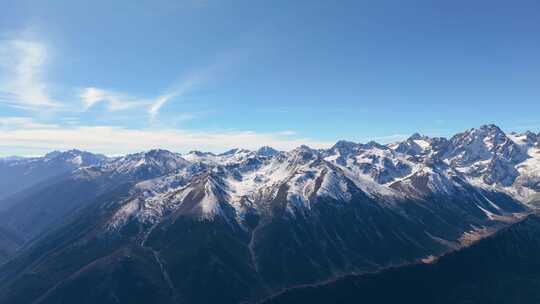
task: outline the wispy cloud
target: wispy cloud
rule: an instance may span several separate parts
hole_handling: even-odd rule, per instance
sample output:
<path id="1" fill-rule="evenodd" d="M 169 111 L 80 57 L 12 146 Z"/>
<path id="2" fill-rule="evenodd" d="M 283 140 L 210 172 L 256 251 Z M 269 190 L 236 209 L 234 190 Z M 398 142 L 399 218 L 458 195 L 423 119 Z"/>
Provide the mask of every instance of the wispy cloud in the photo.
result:
<path id="1" fill-rule="evenodd" d="M 82 90 L 79 96 L 83 104 L 85 111 L 91 108 L 97 104 L 102 102 L 107 104 L 107 110 L 112 112 L 117 111 L 125 110 L 138 107 L 146 106 L 153 101 L 142 98 L 138 98 L 130 95 L 126 93 L 121 93 L 109 90 L 101 89 L 93 87 L 89 87 Z"/>
<path id="2" fill-rule="evenodd" d="M 286 136 L 292 136 L 297 135 L 297 132 L 293 130 L 285 130 L 278 132 L 279 135 Z"/>
<path id="3" fill-rule="evenodd" d="M 0 129 L 11 129 L 9 130 L 18 129 L 55 129 L 59 127 L 58 125 L 54 124 L 48 124 L 37 122 L 31 117 L 0 117 Z"/>
<path id="4" fill-rule="evenodd" d="M 31 154 L 44 153 L 53 149 L 64 149 L 77 148 L 111 155 L 128 153 L 156 148 L 163 148 L 175 151 L 184 152 L 195 149 L 208 151 L 219 152 L 238 147 L 240 148 L 255 149 L 265 145 L 269 145 L 282 150 L 290 150 L 302 144 L 306 144 L 313 147 L 320 148 L 330 146 L 334 143 L 314 140 L 307 138 L 292 138 L 288 136 L 283 136 L 280 132 L 270 133 L 265 133 L 250 131 L 225 131 L 207 132 L 176 129 L 141 130 L 110 126 L 86 126 L 57 128 L 53 126 L 43 126 L 38 128 L 10 128 L 6 129 L 0 128 L 0 146 L 5 153 L 12 154 Z"/>
<path id="5" fill-rule="evenodd" d="M 62 92 L 52 91 L 46 76 L 46 68 L 49 63 L 49 51 L 46 45 L 39 40 L 28 38 L 35 36 L 33 32 L 21 32 L 14 36 L 0 37 L 0 105 L 8 106 L 15 109 L 31 111 L 30 115 L 36 118 L 45 116 L 54 117 L 61 121 L 63 115 L 83 117 L 82 113 L 99 106 L 107 113 L 99 113 L 101 119 L 118 122 L 119 112 L 123 111 L 132 115 L 144 115 L 148 117 L 149 124 L 153 126 L 165 126 L 165 121 L 156 122 L 162 108 L 172 101 L 186 96 L 203 84 L 214 78 L 216 71 L 228 65 L 232 61 L 228 57 L 217 60 L 217 64 L 185 74 L 181 81 L 165 84 L 165 88 L 154 95 L 148 94 L 137 94 L 112 88 L 81 85 L 79 90 L 75 90 L 76 94 L 64 94 L 70 88 L 64 88 Z M 175 115 L 177 121 L 191 119 L 196 116 L 192 113 L 182 112 Z M 91 116 L 87 115 L 81 120 L 91 124 Z M 78 121 L 72 120 L 70 125 L 76 126 Z M 74 99 L 78 102 L 65 102 Z"/>
<path id="6" fill-rule="evenodd" d="M 255 149 L 264 145 L 270 145 L 281 150 L 290 150 L 302 144 L 318 147 L 330 146 L 332 143 L 303 138 L 294 131 L 286 130 L 279 132 L 263 132 L 235 130 L 201 131 L 177 128 L 178 122 L 199 117 L 198 114 L 184 112 L 176 113 L 173 118 L 163 115 L 161 120 L 157 121 L 163 109 L 173 101 L 180 101 L 218 78 L 218 74 L 236 60 L 236 56 L 226 56 L 217 60 L 217 64 L 185 74 L 183 78 L 153 95 L 137 94 L 116 89 L 82 84 L 73 94 L 52 97 L 54 95 L 45 74 L 49 55 L 46 45 L 35 40 L 17 39 L 0 39 L 0 103 L 18 109 L 31 110 L 23 116 L 0 117 L 0 153 L 34 155 L 56 149 L 78 148 L 108 154 L 120 154 L 156 148 L 164 148 L 176 151 L 186 151 L 194 149 L 218 152 L 237 147 L 242 148 Z M 125 123 L 123 115 L 129 115 L 129 121 L 135 116 L 143 119 L 147 117 L 151 125 L 150 129 L 141 129 L 141 124 Z M 101 121 L 105 117 L 106 122 L 97 127 L 92 117 L 95 113 L 85 113 L 91 109 L 104 110 L 108 113 L 99 113 Z M 60 102 L 73 99 L 75 96 L 76 103 Z"/>
<path id="7" fill-rule="evenodd" d="M 80 110 L 73 106 L 69 107 L 63 103 L 51 97 L 49 85 L 45 79 L 44 71 L 49 57 L 47 48 L 44 44 L 34 40 L 18 39 L 5 39 L 0 41 L 0 103 L 14 108 L 33 111 L 42 110 L 61 110 L 69 112 L 79 112 Z M 122 111 L 139 108 L 149 116 L 151 123 L 155 120 L 163 106 L 175 98 L 183 96 L 208 79 L 213 67 L 190 74 L 178 84 L 171 86 L 172 88 L 157 96 L 140 96 L 126 92 L 120 92 L 116 90 L 93 87 L 86 87 L 79 91 L 78 97 L 83 106 L 82 110 L 86 111 L 101 103 L 105 104 L 105 110 L 111 112 Z"/>
<path id="8" fill-rule="evenodd" d="M 2 67 L 0 74 L 0 102 L 18 108 L 32 110 L 38 110 L 56 108 L 61 107 L 61 104 L 49 96 L 48 87 L 43 78 L 43 71 L 47 58 L 47 49 L 43 44 L 33 41 L 16 39 L 0 41 L 0 66 Z"/>
<path id="9" fill-rule="evenodd" d="M 105 109 L 109 112 L 123 111 L 138 108 L 147 114 L 150 122 L 154 122 L 161 109 L 166 103 L 175 98 L 181 96 L 189 90 L 187 88 L 163 94 L 153 98 L 141 97 L 131 95 L 131 94 L 92 87 L 89 87 L 82 90 L 79 97 L 83 105 L 83 111 L 87 111 L 101 103 L 105 104 Z M 194 116 L 189 113 L 181 113 L 180 115 L 192 117 Z"/>
<path id="10" fill-rule="evenodd" d="M 208 81 L 219 66 L 220 65 L 215 65 L 199 71 L 192 73 L 177 85 L 168 93 L 162 95 L 155 99 L 155 100 L 148 109 L 148 113 L 150 118 L 150 121 L 153 122 L 159 113 L 162 107 L 168 102 L 173 99 L 181 97 L 193 90 L 197 87 Z"/>
<path id="11" fill-rule="evenodd" d="M 136 108 L 144 108 L 149 117 L 149 121 L 153 123 L 158 115 L 163 106 L 172 100 L 184 96 L 210 78 L 212 67 L 196 73 L 191 74 L 178 84 L 157 97 L 141 97 L 128 93 L 93 87 L 89 87 L 85 88 L 80 92 L 79 97 L 83 105 L 83 110 L 86 111 L 100 103 L 106 103 L 106 110 L 111 112 L 131 109 Z M 187 115 L 192 117 L 191 113 L 181 113 L 178 115 Z"/>
<path id="12" fill-rule="evenodd" d="M 158 114 L 161 108 L 171 99 L 179 95 L 177 94 L 179 93 L 170 93 L 158 97 L 150 106 L 148 110 L 149 118 L 150 116 L 150 121 L 153 122 Z"/>

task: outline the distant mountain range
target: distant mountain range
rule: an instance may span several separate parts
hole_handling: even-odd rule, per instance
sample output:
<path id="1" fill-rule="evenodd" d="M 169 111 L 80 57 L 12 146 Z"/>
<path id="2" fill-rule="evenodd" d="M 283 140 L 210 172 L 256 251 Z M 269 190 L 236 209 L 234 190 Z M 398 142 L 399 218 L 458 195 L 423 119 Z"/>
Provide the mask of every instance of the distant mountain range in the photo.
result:
<path id="1" fill-rule="evenodd" d="M 384 145 L 373 142 L 365 144 L 339 141 L 331 149 L 313 149 L 303 145 L 287 153 L 266 146 L 255 151 L 236 149 L 220 154 L 196 151 L 185 154 L 156 150 L 118 157 L 109 157 L 76 150 L 49 153 L 45 157 L 0 159 L 0 264 L 0 303 L 241 303 L 271 299 L 278 302 L 297 297 L 284 291 L 329 281 L 349 275 L 375 272 L 392 267 L 432 261 L 449 252 L 458 250 L 519 221 L 535 210 L 540 202 L 540 135 L 531 132 L 506 134 L 495 125 L 485 125 L 456 135 L 449 139 L 414 135 L 402 142 Z M 363 292 L 362 285 L 358 289 L 350 288 L 346 292 Z"/>

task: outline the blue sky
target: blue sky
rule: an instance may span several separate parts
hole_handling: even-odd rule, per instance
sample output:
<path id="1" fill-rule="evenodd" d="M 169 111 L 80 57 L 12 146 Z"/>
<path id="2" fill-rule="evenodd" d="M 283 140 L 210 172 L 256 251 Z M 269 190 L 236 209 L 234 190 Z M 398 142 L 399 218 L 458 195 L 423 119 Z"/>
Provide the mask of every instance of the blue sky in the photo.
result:
<path id="1" fill-rule="evenodd" d="M 77 148 L 110 154 L 119 154 L 161 147 L 181 152 L 197 149 L 219 152 L 233 147 L 255 148 L 266 144 L 287 150 L 303 143 L 317 147 L 327 146 L 340 139 L 389 142 L 403 138 L 414 132 L 443 137 L 485 123 L 496 123 L 507 131 L 540 130 L 540 3 L 536 1 L 424 1 L 230 1 L 197 0 L 177 1 L 47 1 L 3 0 L 0 16 L 0 154 L 37 155 L 53 149 Z"/>

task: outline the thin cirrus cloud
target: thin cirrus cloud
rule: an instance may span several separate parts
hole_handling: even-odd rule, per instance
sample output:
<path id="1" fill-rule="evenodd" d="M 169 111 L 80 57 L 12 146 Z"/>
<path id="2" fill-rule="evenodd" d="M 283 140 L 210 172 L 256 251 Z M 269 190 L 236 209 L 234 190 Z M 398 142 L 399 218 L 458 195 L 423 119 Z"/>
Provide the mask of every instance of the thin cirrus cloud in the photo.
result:
<path id="1" fill-rule="evenodd" d="M 160 95 L 154 98 L 143 98 L 134 96 L 127 93 L 122 93 L 93 87 L 89 87 L 82 90 L 79 97 L 83 105 L 83 111 L 87 111 L 99 104 L 102 103 L 106 105 L 106 111 L 113 112 L 134 109 L 143 109 L 148 115 L 150 122 L 154 121 L 158 115 L 161 109 L 167 102 L 184 94 L 189 90 L 189 86 L 183 86 L 178 90 Z"/>
<path id="2" fill-rule="evenodd" d="M 49 124 L 37 122 L 29 117 L 0 117 L 0 128 L 7 129 L 55 129 L 60 127 L 55 124 Z"/>
<path id="3" fill-rule="evenodd" d="M 80 99 L 83 104 L 84 110 L 85 112 L 99 103 L 105 103 L 107 110 L 112 112 L 117 111 L 125 110 L 133 108 L 145 106 L 151 103 L 152 101 L 140 98 L 137 98 L 125 93 L 121 93 L 109 90 L 106 90 L 93 87 L 90 87 L 83 89 L 79 96 Z"/>
<path id="4" fill-rule="evenodd" d="M 158 114 L 160 110 L 168 101 L 172 99 L 178 95 L 178 93 L 170 93 L 168 94 L 162 95 L 157 98 L 150 106 L 148 110 L 149 118 L 150 116 L 150 121 L 153 122 Z"/>
<path id="5" fill-rule="evenodd" d="M 182 97 L 199 86 L 206 82 L 210 79 L 212 74 L 222 66 L 219 65 L 215 65 L 209 67 L 205 69 L 191 74 L 187 77 L 178 85 L 168 93 L 162 95 L 155 99 L 155 100 L 148 109 L 148 113 L 150 118 L 150 121 L 153 122 L 161 109 L 166 103 L 173 99 Z"/>
<path id="6" fill-rule="evenodd" d="M 210 78 L 209 74 L 214 68 L 212 67 L 190 75 L 172 89 L 165 93 L 153 98 L 145 98 L 137 97 L 127 93 L 123 93 L 119 92 L 92 87 L 88 87 L 82 90 L 79 97 L 82 102 L 84 107 L 84 112 L 100 103 L 107 103 L 106 109 L 111 112 L 116 111 L 126 110 L 134 108 L 145 108 L 148 115 L 150 122 L 154 122 L 163 106 L 172 100 L 182 97 L 206 81 Z"/>
<path id="7" fill-rule="evenodd" d="M 5 39 L 0 41 L 0 104 L 15 108 L 29 111 L 58 110 L 65 112 L 79 112 L 78 107 L 69 107 L 67 103 L 61 102 L 50 96 L 50 87 L 45 78 L 45 70 L 49 55 L 47 47 L 42 43 L 34 40 L 18 39 Z M 92 87 L 87 87 L 81 90 L 77 96 L 83 106 L 84 112 L 101 103 L 105 104 L 105 109 L 110 112 L 124 111 L 138 108 L 147 113 L 151 121 L 155 120 L 163 106 L 170 101 L 187 93 L 206 78 L 206 73 L 198 73 L 191 75 L 169 92 L 153 97 L 141 97 L 128 93 L 107 89 Z"/>
<path id="8" fill-rule="evenodd" d="M 2 72 L 0 75 L 0 103 L 16 108 L 27 110 L 32 110 L 53 109 L 62 107 L 62 104 L 49 96 L 49 87 L 43 78 L 43 72 L 48 56 L 47 49 L 43 44 L 33 41 L 18 39 L 0 40 L 0 64 Z"/>

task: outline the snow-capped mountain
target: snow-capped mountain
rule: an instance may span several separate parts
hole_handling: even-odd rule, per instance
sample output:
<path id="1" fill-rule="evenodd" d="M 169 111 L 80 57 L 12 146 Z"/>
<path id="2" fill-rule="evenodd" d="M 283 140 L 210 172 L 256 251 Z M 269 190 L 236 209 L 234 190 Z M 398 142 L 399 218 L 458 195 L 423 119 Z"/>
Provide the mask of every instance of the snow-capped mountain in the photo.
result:
<path id="1" fill-rule="evenodd" d="M 175 173 L 167 178 L 168 186 L 176 185 L 172 179 L 178 180 L 181 176 L 181 172 L 193 173 L 203 170 L 204 166 L 198 166 L 188 162 L 175 153 L 163 150 L 152 150 L 116 158 L 107 158 L 103 156 L 74 150 L 64 152 L 52 152 L 41 158 L 24 159 L 8 164 L 16 174 L 28 175 L 30 179 L 38 179 L 35 185 L 22 192 L 13 194 L 3 201 L 4 211 L 0 213 L 0 218 L 3 222 L 2 226 L 18 232 L 20 237 L 24 239 L 29 239 L 38 235 L 51 224 L 62 219 L 71 212 L 92 203 L 94 199 L 121 185 L 126 185 Z M 159 189 L 158 185 L 153 184 L 154 192 Z M 51 172 L 43 173 L 48 168 Z"/>
<path id="2" fill-rule="evenodd" d="M 148 179 L 137 184 L 132 190 L 140 201 L 136 208 L 121 209 L 115 219 L 125 223 L 127 215 L 143 221 L 158 222 L 159 217 L 189 203 L 193 205 L 189 211 L 203 219 L 223 213 L 219 204 L 225 203 L 234 213 L 233 219 L 241 224 L 246 215 L 251 213 L 262 214 L 268 211 L 269 203 L 281 193 L 286 198 L 286 209 L 291 215 L 311 209 L 315 197 L 327 197 L 343 203 L 350 201 L 356 191 L 382 201 L 382 204 L 393 205 L 405 200 L 424 198 L 436 195 L 449 196 L 464 192 L 473 187 L 479 191 L 495 192 L 507 195 L 524 204 L 534 203 L 538 198 L 538 185 L 540 156 L 538 152 L 538 136 L 530 132 L 508 136 L 495 125 L 487 125 L 455 135 L 449 140 L 442 138 L 432 138 L 416 134 L 401 143 L 383 145 L 373 142 L 362 144 L 344 141 L 340 141 L 328 150 L 316 150 L 303 145 L 289 152 L 280 152 L 269 147 L 264 147 L 256 151 L 234 149 L 221 154 L 217 154 L 195 151 L 182 155 L 160 151 L 168 162 L 162 162 L 155 179 Z M 109 163 L 105 167 L 126 168 L 126 159 L 137 159 L 137 153 Z M 480 207 L 484 214 L 503 213 L 497 204 L 489 203 L 493 211 Z M 129 162 L 131 168 L 145 162 L 137 160 Z M 109 227 L 120 227 L 113 219 Z M 198 189 L 196 199 L 189 194 Z"/>
<path id="3" fill-rule="evenodd" d="M 110 179 L 140 181 L 131 191 L 135 194 L 142 191 L 145 203 L 131 211 L 145 213 L 147 208 L 155 208 L 155 204 L 166 205 L 167 199 L 160 203 L 160 198 L 172 193 L 187 191 L 192 183 L 197 182 L 200 175 L 211 176 L 221 186 L 211 187 L 205 191 L 218 190 L 226 194 L 227 202 L 235 211 L 236 217 L 242 218 L 246 212 L 266 209 L 265 202 L 273 199 L 282 185 L 287 188 L 287 207 L 290 212 L 309 207 L 314 196 L 328 196 L 345 202 L 351 195 L 351 186 L 370 196 L 382 199 L 387 203 L 437 194 L 449 194 L 469 184 L 487 191 L 498 191 L 509 195 L 523 203 L 534 203 L 538 198 L 540 168 L 539 136 L 531 132 L 507 135 L 495 125 L 487 125 L 452 136 L 450 140 L 414 134 L 405 141 L 388 145 L 383 145 L 373 142 L 361 144 L 341 140 L 328 150 L 317 150 L 302 146 L 290 152 L 280 152 L 270 147 L 263 147 L 256 151 L 235 149 L 219 154 L 195 151 L 183 155 L 163 150 L 156 150 L 108 159 L 102 156 L 76 150 L 49 153 L 43 158 L 18 159 L 6 160 L 4 165 L 14 168 L 23 166 L 38 167 L 48 164 L 64 164 L 64 171 L 75 169 L 73 179 L 94 179 L 106 177 Z M 211 209 L 200 208 L 201 213 Z M 183 204 L 176 200 L 174 206 Z M 171 206 L 162 206 L 168 211 Z M 27 173 L 32 177 L 37 174 Z"/>
<path id="4" fill-rule="evenodd" d="M 164 150 L 157 149 L 139 153 L 128 155 L 110 160 L 99 166 L 87 168 L 83 168 L 83 171 L 96 169 L 103 173 L 121 176 L 127 176 L 138 179 L 148 179 L 165 175 L 176 171 L 190 165 L 190 163 L 181 157 L 179 154 Z"/>
<path id="5" fill-rule="evenodd" d="M 463 246 L 521 218 L 540 202 L 540 136 L 531 132 L 506 134 L 495 125 L 485 125 L 456 135 L 449 139 L 415 134 L 401 142 L 385 145 L 374 142 L 363 144 L 340 140 L 330 149 L 318 149 L 302 146 L 287 152 L 265 147 L 255 150 L 235 149 L 219 154 L 197 151 L 181 154 L 159 149 L 113 158 L 100 158 L 92 163 L 82 156 L 67 176 L 17 197 L 3 215 L 6 224 L 1 225 L 26 241 L 26 255 L 19 255 L 0 269 L 0 282 L 12 289 L 26 288 L 16 273 L 22 273 L 39 256 L 41 270 L 28 269 L 53 280 L 36 279 L 40 285 L 36 289 L 42 303 L 51 303 L 71 292 L 84 292 L 78 284 L 99 276 L 114 263 L 118 280 L 136 279 L 162 303 L 177 303 L 184 299 L 194 303 L 230 302 L 255 299 L 295 285 L 317 282 L 347 273 L 376 270 L 386 266 L 413 262 Z M 106 285 L 92 299 L 98 302 L 110 303 L 110 294 L 125 294 L 122 285 Z M 25 299 L 26 295 L 3 293 L 0 287 L 0 299 Z M 77 261 L 65 266 L 71 270 L 57 272 L 55 265 L 64 265 L 64 261 Z M 132 264 L 146 267 L 142 272 L 130 268 Z M 47 214 L 52 219 L 40 221 L 41 214 Z M 55 153 L 38 160 L 61 157 Z M 62 245 L 49 248 L 51 240 Z"/>
<path id="6" fill-rule="evenodd" d="M 54 151 L 42 157 L 32 157 L 28 158 L 20 157 L 15 157 L 3 158 L 0 162 L 0 199 L 4 198 L 42 182 L 72 172 L 74 169 L 87 166 L 93 166 L 101 164 L 105 162 L 107 158 L 103 155 L 94 154 L 77 150 L 71 150 L 63 152 Z M 0 202 L 0 210 L 3 208 Z"/>

